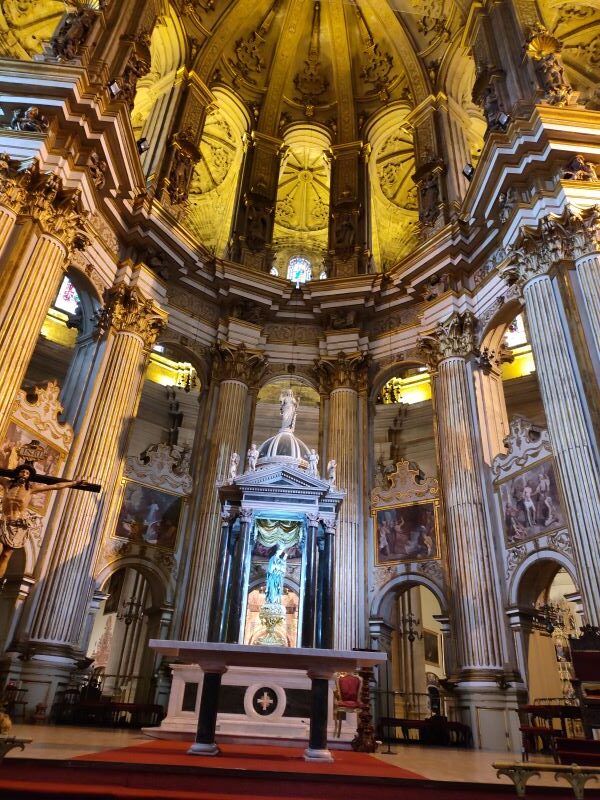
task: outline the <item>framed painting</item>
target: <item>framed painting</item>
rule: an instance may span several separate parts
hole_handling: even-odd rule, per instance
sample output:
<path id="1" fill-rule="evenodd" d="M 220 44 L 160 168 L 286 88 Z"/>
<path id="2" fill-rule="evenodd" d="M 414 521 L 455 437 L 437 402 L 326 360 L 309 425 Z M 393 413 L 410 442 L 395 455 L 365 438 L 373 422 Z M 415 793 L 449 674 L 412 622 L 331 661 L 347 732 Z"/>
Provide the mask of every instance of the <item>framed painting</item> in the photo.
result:
<path id="1" fill-rule="evenodd" d="M 424 629 L 423 632 L 424 658 L 425 662 L 434 666 L 441 666 L 440 651 L 440 635 L 434 631 Z"/>
<path id="2" fill-rule="evenodd" d="M 375 557 L 376 564 L 413 561 L 436 558 L 438 554 L 438 500 L 425 500 L 373 510 L 375 535 L 374 537 L 376 550 Z"/>
<path id="3" fill-rule="evenodd" d="M 114 536 L 125 538 L 135 543 L 155 545 L 162 548 L 173 549 L 176 543 L 183 497 L 133 481 L 126 481 L 120 510 Z"/>
<path id="4" fill-rule="evenodd" d="M 507 546 L 513 546 L 518 543 L 552 532 L 566 525 L 566 521 L 559 488 L 552 459 L 546 459 L 515 474 L 498 484 L 497 490 L 499 495 L 505 537 Z"/>
<path id="5" fill-rule="evenodd" d="M 39 453 L 39 459 L 32 462 L 37 473 L 56 476 L 59 472 L 61 462 L 65 456 L 64 452 L 46 440 L 34 431 L 29 429 L 21 423 L 13 419 L 9 423 L 5 437 L 0 449 L 0 467 L 11 470 L 24 460 L 18 453 L 21 448 L 36 442 L 40 444 Z M 52 495 L 45 492 L 32 496 L 30 509 L 40 516 L 44 516 Z"/>

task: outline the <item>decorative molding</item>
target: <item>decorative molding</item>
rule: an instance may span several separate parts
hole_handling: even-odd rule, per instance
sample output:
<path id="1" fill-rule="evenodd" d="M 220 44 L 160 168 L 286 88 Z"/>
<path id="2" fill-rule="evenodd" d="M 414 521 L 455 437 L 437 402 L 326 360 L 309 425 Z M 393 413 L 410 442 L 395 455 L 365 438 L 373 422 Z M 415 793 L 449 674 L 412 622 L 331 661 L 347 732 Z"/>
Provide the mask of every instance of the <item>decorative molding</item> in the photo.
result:
<path id="1" fill-rule="evenodd" d="M 573 552 L 571 538 L 568 530 L 563 529 L 548 536 L 548 547 L 551 549 L 564 554 L 573 559 Z"/>
<path id="2" fill-rule="evenodd" d="M 561 107 L 575 101 L 577 96 L 566 78 L 560 54 L 562 47 L 561 42 L 547 31 L 542 25 L 536 24 L 531 30 L 524 47 L 525 54 L 532 60 L 537 78 L 544 94 L 544 100 L 549 104 Z"/>
<path id="3" fill-rule="evenodd" d="M 511 419 L 509 427 L 509 433 L 502 442 L 508 451 L 495 456 L 491 467 L 494 480 L 499 480 L 521 470 L 525 467 L 552 454 L 552 450 L 547 430 L 536 425 L 522 416 L 516 416 Z"/>
<path id="4" fill-rule="evenodd" d="M 125 472 L 125 477 L 134 480 L 181 495 L 188 495 L 192 489 L 192 476 L 190 472 L 190 449 L 184 447 L 159 443 L 150 445 L 138 456 L 128 457 Z"/>
<path id="5" fill-rule="evenodd" d="M 12 411 L 12 418 L 37 433 L 50 443 L 65 453 L 69 451 L 73 438 L 73 428 L 67 423 L 60 422 L 58 418 L 64 410 L 59 398 L 60 387 L 56 381 L 49 381 L 46 385 L 34 388 L 27 391 L 22 390 L 18 392 Z"/>
<path id="6" fill-rule="evenodd" d="M 371 508 L 388 506 L 395 503 L 404 503 L 429 499 L 437 499 L 439 495 L 439 486 L 436 478 L 424 474 L 417 464 L 401 459 L 396 465 L 396 470 L 385 475 L 388 483 L 387 487 L 377 487 L 371 491 Z"/>
<path id="7" fill-rule="evenodd" d="M 525 559 L 528 553 L 527 545 L 523 544 L 518 546 L 507 549 L 506 554 L 506 580 L 508 581 L 517 568 Z"/>

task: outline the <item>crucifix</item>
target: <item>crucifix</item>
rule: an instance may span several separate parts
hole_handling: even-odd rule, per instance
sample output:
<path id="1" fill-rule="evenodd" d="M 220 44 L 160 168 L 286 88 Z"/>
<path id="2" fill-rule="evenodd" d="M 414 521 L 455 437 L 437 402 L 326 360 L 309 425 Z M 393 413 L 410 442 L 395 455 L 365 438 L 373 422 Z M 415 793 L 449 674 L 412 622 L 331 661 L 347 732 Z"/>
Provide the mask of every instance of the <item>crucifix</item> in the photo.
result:
<path id="1" fill-rule="evenodd" d="M 39 517 L 28 508 L 34 494 L 70 488 L 99 493 L 101 486 L 80 479 L 68 480 L 47 475 L 37 474 L 33 464 L 40 458 L 40 452 L 46 452 L 35 439 L 27 445 L 19 450 L 19 455 L 24 461 L 12 469 L 0 468 L 0 485 L 3 491 L 0 518 L 0 590 L 11 556 L 15 550 L 24 547 L 29 536 L 33 530 L 39 527 Z"/>

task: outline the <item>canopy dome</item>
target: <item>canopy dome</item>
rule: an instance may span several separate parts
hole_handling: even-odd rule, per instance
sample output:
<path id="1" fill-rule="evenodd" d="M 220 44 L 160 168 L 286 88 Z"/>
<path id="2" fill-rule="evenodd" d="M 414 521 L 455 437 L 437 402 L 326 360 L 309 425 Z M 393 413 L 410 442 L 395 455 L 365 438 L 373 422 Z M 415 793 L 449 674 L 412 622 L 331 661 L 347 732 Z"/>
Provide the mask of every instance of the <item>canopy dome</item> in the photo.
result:
<path id="1" fill-rule="evenodd" d="M 305 443 L 293 434 L 292 430 L 280 430 L 276 435 L 266 440 L 259 448 L 259 454 L 257 462 L 257 466 L 266 466 L 273 463 L 286 463 L 306 469 L 308 466 L 308 461 L 309 449 Z"/>

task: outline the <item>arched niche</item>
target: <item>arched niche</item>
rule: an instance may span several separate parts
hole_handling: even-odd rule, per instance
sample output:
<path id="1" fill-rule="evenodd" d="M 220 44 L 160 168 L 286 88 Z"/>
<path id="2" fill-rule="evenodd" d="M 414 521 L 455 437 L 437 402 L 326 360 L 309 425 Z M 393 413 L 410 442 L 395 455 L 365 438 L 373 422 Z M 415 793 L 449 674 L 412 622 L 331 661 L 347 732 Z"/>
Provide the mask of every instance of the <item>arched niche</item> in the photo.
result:
<path id="1" fill-rule="evenodd" d="M 331 132 L 323 126 L 317 125 L 295 124 L 287 127 L 284 134 L 284 147 L 279 176 L 273 234 L 274 264 L 280 277 L 288 278 L 288 265 L 293 257 L 303 257 L 311 263 L 312 278 L 317 278 L 323 270 L 328 248 L 330 185 L 330 163 L 327 155 L 331 142 Z"/>
<path id="2" fill-rule="evenodd" d="M 412 108 L 406 103 L 397 101 L 371 117 L 366 125 L 364 135 L 371 147 L 369 163 L 371 234 L 373 259 L 378 271 L 386 271 L 406 255 L 417 245 L 418 211 L 417 189 L 412 177 L 415 171 L 414 141 L 408 118 Z"/>
<path id="3" fill-rule="evenodd" d="M 214 105 L 205 120 L 200 148 L 201 158 L 195 166 L 189 187 L 188 204 L 189 209 L 184 221 L 185 226 L 210 250 L 220 257 L 225 256 L 228 247 L 234 206 L 241 173 L 246 135 L 250 129 L 250 117 L 248 109 L 241 99 L 228 87 L 218 85 L 211 88 L 214 98 Z"/>
<path id="4" fill-rule="evenodd" d="M 165 149 L 180 94 L 182 82 L 177 80 L 178 71 L 185 62 L 187 39 L 180 20 L 173 8 L 169 5 L 168 13 L 161 16 L 153 29 L 150 42 L 151 66 L 149 73 L 138 80 L 134 105 L 131 115 L 131 121 L 136 141 L 144 137 L 149 145 L 147 150 L 140 156 L 145 175 L 150 176 L 158 171 Z"/>
<path id="5" fill-rule="evenodd" d="M 425 473 L 432 476 L 437 474 L 431 375 L 427 366 L 418 362 L 399 362 L 387 367 L 375 376 L 371 397 L 373 441 L 373 463 L 375 467 L 375 483 L 385 483 L 384 476 L 395 468 L 395 464 L 401 459 L 418 463 Z"/>

